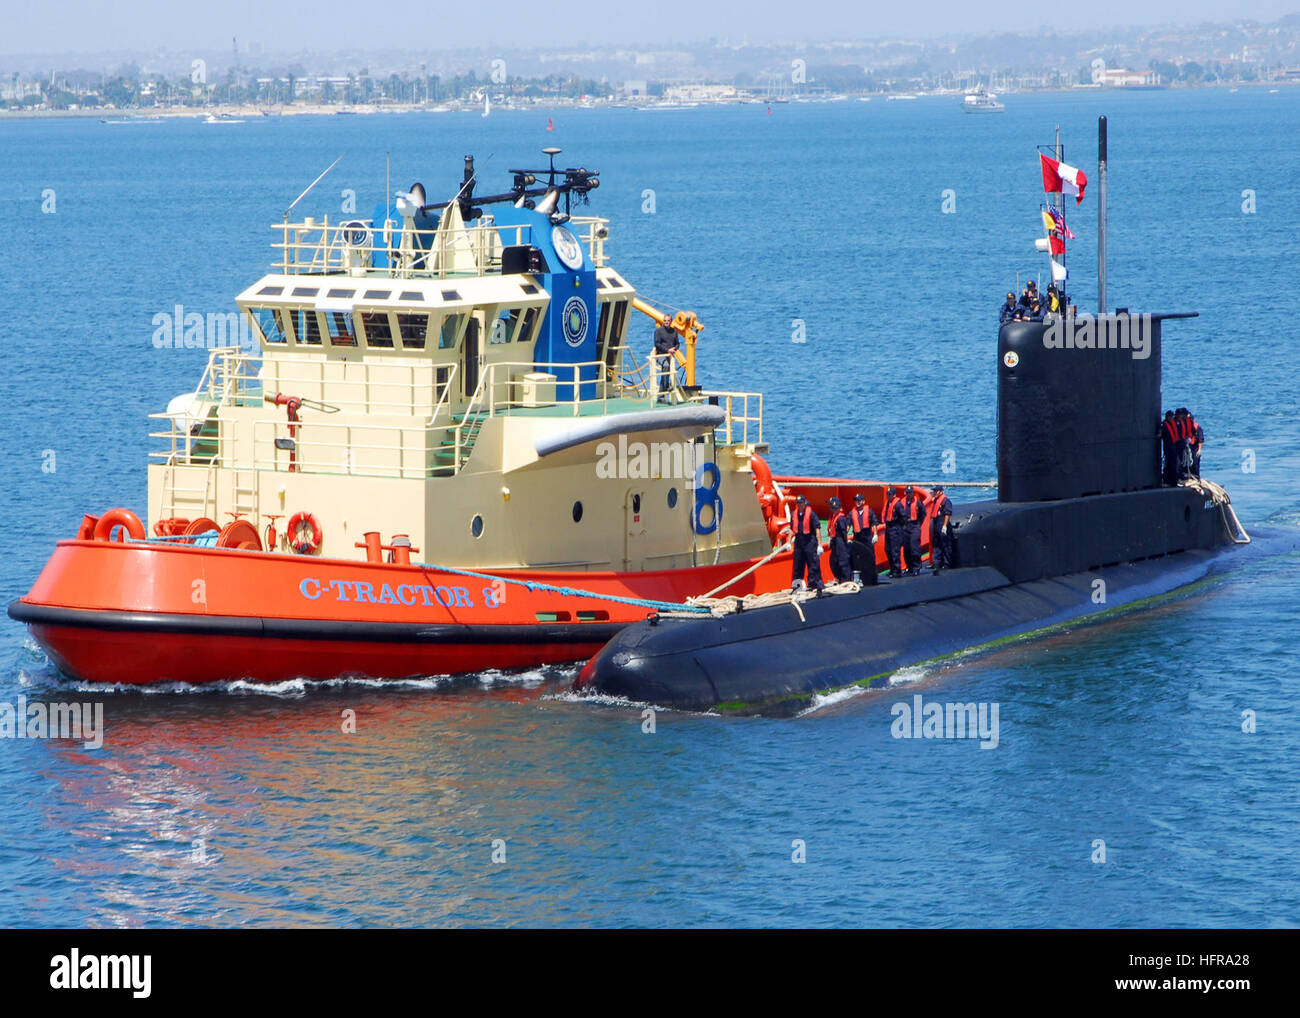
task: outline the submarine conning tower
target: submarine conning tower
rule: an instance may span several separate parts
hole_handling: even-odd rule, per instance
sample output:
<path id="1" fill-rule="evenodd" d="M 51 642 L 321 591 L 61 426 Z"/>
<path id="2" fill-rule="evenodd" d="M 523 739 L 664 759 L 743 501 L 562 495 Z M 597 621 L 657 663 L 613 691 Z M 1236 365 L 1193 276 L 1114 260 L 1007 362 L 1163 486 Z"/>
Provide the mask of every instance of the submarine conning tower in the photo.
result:
<path id="1" fill-rule="evenodd" d="M 1161 488 L 1160 450 L 1157 429 L 1161 414 L 1162 323 L 1169 319 L 1195 317 L 1195 312 L 1138 314 L 1122 309 L 1111 315 L 1057 315 L 1044 322 L 1010 322 L 1001 326 L 998 341 L 998 501 L 1006 503 L 1035 502 Z"/>

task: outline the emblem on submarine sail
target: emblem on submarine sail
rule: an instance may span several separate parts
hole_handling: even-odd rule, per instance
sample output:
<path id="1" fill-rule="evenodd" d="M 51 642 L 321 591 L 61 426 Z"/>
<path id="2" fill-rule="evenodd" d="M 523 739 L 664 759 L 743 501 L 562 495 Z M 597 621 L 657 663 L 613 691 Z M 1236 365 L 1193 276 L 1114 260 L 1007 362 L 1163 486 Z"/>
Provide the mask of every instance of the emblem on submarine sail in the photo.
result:
<path id="1" fill-rule="evenodd" d="M 576 271 L 582 268 L 583 260 L 582 248 L 580 243 L 573 233 L 563 226 L 554 226 L 552 233 L 552 244 L 559 259 L 568 269 Z"/>
<path id="2" fill-rule="evenodd" d="M 572 347 L 580 347 L 586 338 L 588 326 L 588 314 L 586 304 L 580 296 L 573 296 L 566 303 L 563 310 L 562 326 L 566 342 Z"/>
<path id="3" fill-rule="evenodd" d="M 1015 368 L 1019 361 L 1019 354 L 1015 351 L 1009 351 L 1004 354 L 1003 359 L 1004 364 L 1009 368 Z"/>

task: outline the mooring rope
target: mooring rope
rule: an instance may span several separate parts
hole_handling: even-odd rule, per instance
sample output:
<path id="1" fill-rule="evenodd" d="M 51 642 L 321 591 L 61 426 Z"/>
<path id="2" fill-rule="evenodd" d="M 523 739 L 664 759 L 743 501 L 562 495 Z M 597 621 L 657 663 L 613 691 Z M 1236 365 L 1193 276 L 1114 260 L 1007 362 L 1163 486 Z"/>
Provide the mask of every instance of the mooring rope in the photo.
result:
<path id="1" fill-rule="evenodd" d="M 708 609 L 703 607 L 695 608 L 687 604 L 629 597 L 595 592 L 577 588 L 557 586 L 534 580 L 525 580 L 428 563 L 411 562 L 425 571 L 429 570 L 515 585 L 524 587 L 530 591 L 542 591 L 560 594 L 565 596 L 590 598 L 610 602 L 649 608 L 658 611 L 668 611 L 698 614 L 706 613 Z"/>
<path id="2" fill-rule="evenodd" d="M 1225 528 L 1231 541 L 1237 544 L 1251 544 L 1251 538 L 1245 530 L 1231 505 L 1231 500 L 1225 488 L 1216 483 L 1203 478 L 1187 478 L 1180 482 L 1182 486 L 1190 488 L 1205 496 L 1210 497 L 1219 508 Z"/>

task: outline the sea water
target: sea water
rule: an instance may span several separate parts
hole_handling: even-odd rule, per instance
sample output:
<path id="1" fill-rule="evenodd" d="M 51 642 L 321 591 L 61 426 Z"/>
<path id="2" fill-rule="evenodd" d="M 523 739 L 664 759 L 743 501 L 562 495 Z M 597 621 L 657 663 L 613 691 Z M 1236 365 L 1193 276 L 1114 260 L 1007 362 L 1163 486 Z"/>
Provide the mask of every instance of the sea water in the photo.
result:
<path id="1" fill-rule="evenodd" d="M 672 713 L 567 694 L 577 666 L 399 682 L 99 690 L 61 680 L 18 623 L 0 623 L 0 704 L 26 699 L 103 703 L 102 747 L 71 740 L 0 738 L 0 922 L 9 925 L 529 925 L 1268 926 L 1300 924 L 1296 555 L 1262 554 L 1240 569 L 1145 611 L 897 674 L 885 691 L 820 698 L 798 719 L 742 719 Z M 1296 294 L 1300 89 L 1007 96 L 1004 115 L 963 117 L 956 97 L 906 103 L 747 105 L 659 113 L 623 109 L 255 119 L 218 130 L 190 120 L 138 128 L 78 120 L 0 121 L 0 215 L 7 257 L 0 278 L 0 596 L 25 594 L 58 538 L 71 536 L 83 512 L 144 505 L 148 415 L 195 385 L 207 353 L 155 344 L 155 314 L 226 311 L 271 262 L 269 225 L 340 152 L 347 156 L 295 212 L 338 220 L 351 191 L 358 216 L 418 179 L 434 197 L 454 194 L 465 153 L 476 154 L 482 192 L 506 188 L 508 167 L 542 165 L 541 147 L 562 145 L 561 163 L 601 170 L 591 211 L 611 218 L 611 263 L 643 293 L 701 315 L 701 378 L 708 387 L 761 391 L 774 471 L 925 481 L 994 478 L 997 309 L 1006 292 L 1043 273 L 1037 152 L 1060 126 L 1066 157 L 1093 176 L 1082 206 L 1068 203 L 1070 292 L 1082 311 L 1096 310 L 1096 116 L 1110 116 L 1109 305 L 1202 315 L 1165 328 L 1165 403 L 1191 408 L 1208 433 L 1202 473 L 1226 485 L 1246 528 L 1287 535 L 1300 523 Z M 896 706 L 923 701 L 997 706 L 997 740 L 895 737 Z M 632 322 L 649 349 L 649 321 Z"/>

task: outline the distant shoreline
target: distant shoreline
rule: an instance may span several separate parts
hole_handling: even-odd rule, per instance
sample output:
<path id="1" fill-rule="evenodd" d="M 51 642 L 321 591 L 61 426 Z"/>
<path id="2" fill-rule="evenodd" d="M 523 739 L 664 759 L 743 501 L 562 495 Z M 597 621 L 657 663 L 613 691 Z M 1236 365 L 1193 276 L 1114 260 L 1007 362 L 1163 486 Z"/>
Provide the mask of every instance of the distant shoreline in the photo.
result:
<path id="1" fill-rule="evenodd" d="M 478 102 L 460 100 L 441 104 L 333 104 L 221 105 L 194 107 L 107 109 L 93 108 L 70 110 L 45 109 L 19 110 L 0 109 L 0 120 L 48 119 L 153 120 L 192 120 L 205 121 L 209 118 L 269 119 L 281 116 L 375 115 L 401 113 L 482 113 Z M 1066 94 L 1099 91 L 1114 93 L 1263 89 L 1300 88 L 1300 82 L 1267 81 L 1148 87 L 1110 87 L 1082 86 L 1021 90 L 1000 95 Z M 560 99 L 514 103 L 494 100 L 494 112 L 530 112 L 560 109 L 593 109 L 612 108 L 651 109 L 663 100 L 647 101 L 643 99 L 586 100 Z M 822 104 L 857 98 L 883 100 L 902 93 L 871 93 L 866 96 L 851 94 L 779 97 L 782 104 Z M 761 97 L 742 99 L 692 100 L 689 106 L 701 108 L 767 104 L 778 100 Z M 915 93 L 919 99 L 948 99 L 960 97 L 962 92 L 951 90 L 943 92 Z"/>

